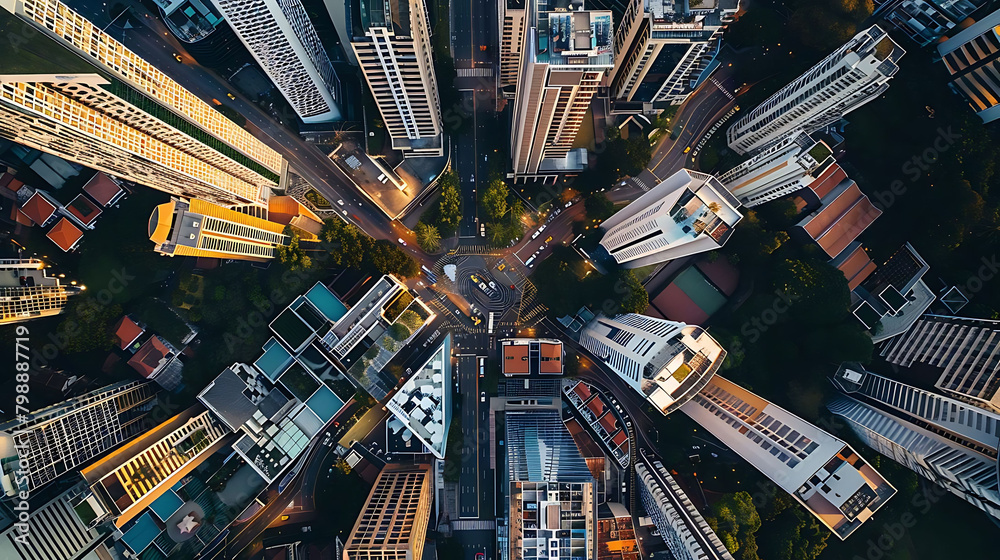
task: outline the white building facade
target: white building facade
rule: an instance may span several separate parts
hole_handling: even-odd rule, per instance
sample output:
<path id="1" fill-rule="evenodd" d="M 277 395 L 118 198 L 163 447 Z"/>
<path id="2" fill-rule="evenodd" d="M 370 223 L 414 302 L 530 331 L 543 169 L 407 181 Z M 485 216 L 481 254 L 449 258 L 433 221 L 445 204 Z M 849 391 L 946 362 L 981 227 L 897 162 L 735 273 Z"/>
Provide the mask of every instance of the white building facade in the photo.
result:
<path id="1" fill-rule="evenodd" d="M 580 344 L 617 374 L 631 387 L 642 394 L 664 414 L 669 414 L 689 400 L 708 383 L 725 359 L 726 351 L 701 327 L 635 314 L 626 314 L 611 318 L 599 315 L 581 332 Z"/>
<path id="2" fill-rule="evenodd" d="M 618 263 L 628 268 L 637 268 L 720 248 L 724 245 L 743 216 L 737 209 L 741 205 L 714 176 L 683 169 L 669 177 L 605 221 L 600 227 L 606 231 L 600 243 Z"/>
<path id="3" fill-rule="evenodd" d="M 302 120 L 306 123 L 328 122 L 342 118 L 339 107 L 340 83 L 332 64 L 300 0 L 213 0 L 214 4 L 223 14 L 241 40 Z"/>
<path id="4" fill-rule="evenodd" d="M 424 0 L 402 0 L 388 4 L 375 0 L 352 0 L 348 15 L 352 35 L 351 45 L 392 141 L 392 148 L 403 152 L 405 157 L 436 157 L 444 154 L 445 148 L 439 94 L 430 41 L 430 25 Z"/>
<path id="5" fill-rule="evenodd" d="M 834 162 L 832 152 L 824 142 L 814 140 L 807 134 L 799 132 L 787 136 L 777 143 L 770 146 L 741 164 L 720 175 L 719 180 L 743 206 L 752 207 L 783 197 L 811 184 Z"/>
<path id="6" fill-rule="evenodd" d="M 898 62 L 905 52 L 877 24 L 861 32 L 794 81 L 787 85 L 732 125 L 727 131 L 728 146 L 740 154 L 750 153 L 767 146 L 788 134 L 798 130 L 812 133 L 838 121 L 848 113 L 876 98 L 888 88 L 890 80 L 898 70 Z"/>

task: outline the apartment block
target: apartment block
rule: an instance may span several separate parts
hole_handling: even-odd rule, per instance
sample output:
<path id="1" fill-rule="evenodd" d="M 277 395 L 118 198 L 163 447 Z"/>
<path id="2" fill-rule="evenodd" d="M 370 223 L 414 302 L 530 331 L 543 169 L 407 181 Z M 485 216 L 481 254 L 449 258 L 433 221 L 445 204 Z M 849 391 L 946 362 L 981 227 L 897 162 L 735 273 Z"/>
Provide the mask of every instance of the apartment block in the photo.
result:
<path id="1" fill-rule="evenodd" d="M 1000 521 L 1000 489 L 997 474 L 998 442 L 1000 438 L 1000 415 L 955 399 L 924 390 L 866 371 L 857 364 L 844 364 L 831 381 L 843 394 L 826 405 L 829 410 L 845 420 L 852 431 L 870 447 L 988 514 L 995 522 Z"/>
<path id="2" fill-rule="evenodd" d="M 423 557 L 424 543 L 429 521 L 433 496 L 431 481 L 432 475 L 429 465 L 409 465 L 389 464 L 383 469 L 373 487 L 358 519 L 343 546 L 343 560 L 419 560 Z"/>
<path id="3" fill-rule="evenodd" d="M 655 525 L 673 557 L 679 560 L 734 560 L 716 534 L 661 462 L 652 457 L 643 457 L 635 463 L 635 471 L 639 482 L 638 487 L 641 503 Z"/>
<path id="4" fill-rule="evenodd" d="M 214 4 L 304 123 L 317 123 L 337 120 L 342 117 L 338 105 L 341 95 L 340 81 L 308 15 L 300 0 L 212 0 Z"/>
<path id="5" fill-rule="evenodd" d="M 521 46 L 514 103 L 511 142 L 513 177 L 516 182 L 532 179 L 552 181 L 561 173 L 581 171 L 587 164 L 585 149 L 573 149 L 573 145 L 592 100 L 614 62 L 611 11 L 584 10 L 584 0 L 571 0 L 554 7 L 538 0 L 526 0 L 523 42 Z"/>
<path id="6" fill-rule="evenodd" d="M 445 144 L 442 129 L 440 99 L 430 41 L 430 25 L 425 0 L 405 0 L 389 3 L 372 0 L 351 0 L 348 5 L 347 23 L 351 31 L 351 45 L 392 142 L 392 149 L 401 151 L 405 157 L 436 157 L 444 154 Z"/>
<path id="7" fill-rule="evenodd" d="M 53 316 L 64 312 L 68 296 L 79 292 L 77 287 L 63 285 L 59 278 L 47 276 L 45 269 L 46 265 L 42 260 L 33 259 L 0 259 L 0 325 L 12 324 L 39 318 Z"/>
<path id="8" fill-rule="evenodd" d="M 725 359 L 726 352 L 703 328 L 637 314 L 626 314 L 611 318 L 599 315 L 588 324 L 581 334 L 580 344 L 616 373 L 631 387 L 640 393 L 663 414 L 670 414 L 694 397 L 712 378 Z"/>
<path id="9" fill-rule="evenodd" d="M 727 131 L 728 146 L 740 154 L 753 153 L 796 131 L 812 133 L 838 121 L 850 112 L 878 97 L 889 87 L 889 82 L 898 70 L 898 62 L 905 52 L 877 25 L 859 32 L 856 36 L 731 125 Z"/>
<path id="10" fill-rule="evenodd" d="M 969 105 L 986 124 L 1000 118 L 1000 72 L 1000 36 L 996 30 L 1000 22 L 1000 10 L 997 10 L 957 33 L 947 40 L 937 45 L 938 54 L 951 77 L 949 87 L 967 100 Z"/>
<path id="11" fill-rule="evenodd" d="M 58 0 L 3 0 L 0 4 L 0 27 L 25 39 L 18 47 L 19 55 L 0 60 L 0 137 L 176 196 L 200 198 L 222 205 L 244 205 L 264 207 L 272 188 L 276 188 L 287 167 L 282 156 Z"/>
<path id="12" fill-rule="evenodd" d="M 0 425 L 0 481 L 7 497 L 12 497 L 21 491 L 32 492 L 68 473 L 75 471 L 137 435 L 149 427 L 143 422 L 155 402 L 158 386 L 147 382 L 132 381 L 117 383 L 33 412 L 25 416 Z"/>
<path id="13" fill-rule="evenodd" d="M 603 222 L 600 227 L 606 232 L 599 243 L 617 262 L 627 268 L 638 268 L 720 248 L 724 245 L 743 216 L 738 210 L 740 204 L 714 176 L 685 169 L 678 171 Z"/>
<path id="14" fill-rule="evenodd" d="M 925 47 L 938 40 L 952 30 L 986 2 L 982 0 L 906 0 L 900 1 L 884 2 L 876 12 L 881 12 L 889 23 L 894 25 L 920 46 Z"/>
<path id="15" fill-rule="evenodd" d="M 743 206 L 752 207 L 783 197 L 824 179 L 826 174 L 834 172 L 839 169 L 836 165 L 830 149 L 823 141 L 815 141 L 809 134 L 800 132 L 791 134 L 737 166 L 718 176 L 719 180 Z"/>
<path id="16" fill-rule="evenodd" d="M 79 485 L 65 491 L 49 501 L 37 504 L 30 502 L 30 515 L 26 524 L 12 524 L 0 534 L 0 556 L 5 560 L 111 560 L 115 558 L 109 550 L 110 546 L 107 542 L 111 532 L 90 527 L 79 518 L 75 510 L 76 505 L 81 501 L 85 487 Z"/>
<path id="17" fill-rule="evenodd" d="M 841 540 L 846 539 L 872 517 L 896 492 L 895 488 L 845 442 L 814 425 L 717 375 L 695 398 L 680 409 L 795 499 Z"/>
<path id="18" fill-rule="evenodd" d="M 1000 414 L 1000 331 L 1000 321 L 928 314 L 918 319 L 907 332 L 893 339 L 882 347 L 881 354 L 887 362 L 901 367 L 930 372 L 938 376 L 935 386 L 952 397 Z"/>

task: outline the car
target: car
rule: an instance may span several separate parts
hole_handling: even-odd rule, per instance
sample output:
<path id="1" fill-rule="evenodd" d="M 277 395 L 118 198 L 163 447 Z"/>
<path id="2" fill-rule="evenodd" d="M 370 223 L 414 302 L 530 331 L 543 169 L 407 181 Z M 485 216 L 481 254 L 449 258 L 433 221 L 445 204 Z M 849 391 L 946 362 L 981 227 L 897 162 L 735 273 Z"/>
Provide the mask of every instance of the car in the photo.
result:
<path id="1" fill-rule="evenodd" d="M 287 515 L 282 515 L 280 519 L 281 521 L 285 521 L 289 519 L 289 516 Z"/>
<path id="2" fill-rule="evenodd" d="M 479 281 L 478 277 L 474 274 L 473 274 L 469 276 L 473 281 L 474 282 L 478 283 Z"/>
<path id="3" fill-rule="evenodd" d="M 485 392 L 481 392 L 481 403 L 485 403 L 486 401 L 486 394 Z"/>
<path id="4" fill-rule="evenodd" d="M 377 176 L 377 181 L 381 181 L 380 182 L 387 176 L 383 173 L 380 173 L 378 177 Z"/>
<path id="5" fill-rule="evenodd" d="M 491 289 L 496 289 L 496 285 L 493 281 L 489 281 L 488 284 Z"/>
<path id="6" fill-rule="evenodd" d="M 689 145 L 688 148 L 687 146 L 683 152 L 685 154 L 689 153 L 691 151 L 691 147 Z"/>
<path id="7" fill-rule="evenodd" d="M 532 240 L 536 239 L 540 234 L 542 230 L 538 230 L 534 232 L 531 237 Z"/>
<path id="8" fill-rule="evenodd" d="M 475 556 L 475 560 L 485 560 L 485 554 L 482 552 L 477 552 Z"/>
<path id="9" fill-rule="evenodd" d="M 398 242 L 402 245 L 405 246 L 408 244 L 402 238 L 398 238 Z"/>
<path id="10" fill-rule="evenodd" d="M 180 63 L 183 63 L 183 58 L 178 53 L 175 52 L 171 54 L 175 60 Z"/>
<path id="11" fill-rule="evenodd" d="M 548 225 L 542 225 L 539 229 L 538 231 L 540 232 L 545 230 L 547 226 Z"/>
<path id="12" fill-rule="evenodd" d="M 343 206 L 345 205 L 344 201 L 342 199 L 338 199 L 337 202 L 338 205 Z"/>
<path id="13" fill-rule="evenodd" d="M 546 245 L 547 244 L 553 240 L 553 238 L 554 237 L 550 236 L 545 240 Z"/>
<path id="14" fill-rule="evenodd" d="M 236 98 L 232 93 L 228 92 L 227 92 L 226 96 L 232 100 L 235 100 Z"/>
<path id="15" fill-rule="evenodd" d="M 504 263 L 502 263 L 497 267 L 498 271 L 504 271 L 507 265 Z"/>
<path id="16" fill-rule="evenodd" d="M 573 203 L 572 199 L 565 204 L 564 208 L 569 208 Z"/>

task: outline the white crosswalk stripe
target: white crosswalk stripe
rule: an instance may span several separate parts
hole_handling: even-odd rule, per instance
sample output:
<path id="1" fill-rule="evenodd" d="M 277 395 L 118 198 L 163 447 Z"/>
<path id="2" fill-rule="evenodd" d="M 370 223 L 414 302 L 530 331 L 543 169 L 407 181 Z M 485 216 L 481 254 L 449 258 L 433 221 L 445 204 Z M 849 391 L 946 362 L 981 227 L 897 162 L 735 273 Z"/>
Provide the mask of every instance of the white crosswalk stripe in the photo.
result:
<path id="1" fill-rule="evenodd" d="M 493 67 L 478 67 L 476 68 L 461 68 L 457 69 L 457 77 L 493 77 Z"/>
<path id="2" fill-rule="evenodd" d="M 491 520 L 456 520 L 452 522 L 452 528 L 454 531 L 485 530 L 494 530 L 496 527 L 495 522 Z"/>
<path id="3" fill-rule="evenodd" d="M 714 77 L 709 80 L 725 95 L 731 100 L 735 99 L 733 95 L 729 91 L 723 87 L 721 83 L 716 80 Z"/>

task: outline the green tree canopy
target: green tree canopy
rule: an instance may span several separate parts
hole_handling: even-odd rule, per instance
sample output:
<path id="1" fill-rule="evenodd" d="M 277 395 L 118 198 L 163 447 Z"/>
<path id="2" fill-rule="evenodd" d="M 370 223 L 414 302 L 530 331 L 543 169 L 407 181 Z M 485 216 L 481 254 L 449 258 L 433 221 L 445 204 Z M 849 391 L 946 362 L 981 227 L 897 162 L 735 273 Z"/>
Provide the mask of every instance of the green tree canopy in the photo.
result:
<path id="1" fill-rule="evenodd" d="M 712 514 L 706 520 L 732 554 L 741 560 L 759 560 L 756 534 L 761 526 L 761 520 L 750 495 L 746 492 L 739 492 L 734 494 L 727 494 L 712 506 Z"/>
<path id="2" fill-rule="evenodd" d="M 333 265 L 355 269 L 360 268 L 366 247 L 371 239 L 354 225 L 337 218 L 329 218 L 324 221 L 320 234 L 324 247 L 329 252 Z"/>
<path id="3" fill-rule="evenodd" d="M 278 245 L 276 249 L 278 260 L 292 270 L 304 270 L 312 267 L 312 261 L 300 244 L 299 234 L 289 226 L 285 226 L 284 234 L 291 236 L 288 245 Z"/>
<path id="4" fill-rule="evenodd" d="M 503 218 L 508 212 L 508 205 L 507 201 L 508 193 L 508 189 L 505 183 L 501 180 L 494 180 L 489 185 L 483 195 L 481 200 L 490 222 L 497 222 Z"/>
<path id="5" fill-rule="evenodd" d="M 441 236 L 436 226 L 422 223 L 417 224 L 415 231 L 417 237 L 417 241 L 421 248 L 428 252 L 435 252 L 440 248 Z"/>
<path id="6" fill-rule="evenodd" d="M 404 277 L 413 277 L 419 274 L 419 267 L 415 260 L 393 243 L 387 240 L 379 240 L 374 242 L 368 256 L 370 261 L 380 274 L 392 274 Z"/>
<path id="7" fill-rule="evenodd" d="M 459 191 L 459 180 L 456 172 L 450 170 L 440 177 L 441 195 L 439 200 L 438 215 L 438 219 L 437 223 L 442 233 L 449 235 L 455 232 L 460 224 L 461 216 L 461 199 Z"/>

